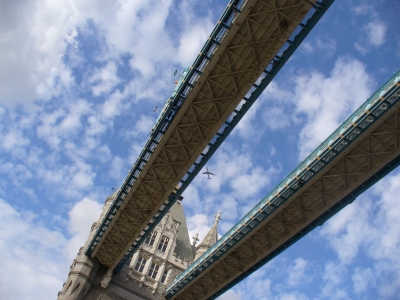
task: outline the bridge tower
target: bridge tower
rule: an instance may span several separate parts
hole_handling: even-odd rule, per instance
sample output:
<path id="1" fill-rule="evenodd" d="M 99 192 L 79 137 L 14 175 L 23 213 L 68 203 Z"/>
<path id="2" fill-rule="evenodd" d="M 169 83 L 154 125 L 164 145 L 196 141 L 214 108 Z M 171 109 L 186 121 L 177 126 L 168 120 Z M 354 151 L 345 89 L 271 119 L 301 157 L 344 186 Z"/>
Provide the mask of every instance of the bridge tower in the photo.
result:
<path id="1" fill-rule="evenodd" d="M 202 243 L 196 248 L 195 243 L 191 244 L 189 237 L 182 201 L 178 200 L 149 235 L 141 246 L 133 255 L 131 261 L 122 268 L 118 274 L 112 274 L 95 259 L 84 254 L 84 250 L 92 238 L 94 233 L 103 220 L 104 216 L 117 195 L 117 191 L 106 199 L 103 209 L 98 221 L 94 223 L 84 247 L 81 247 L 71 266 L 67 281 L 64 284 L 62 289 L 58 294 L 58 300 L 74 299 L 79 300 L 85 299 L 92 300 L 127 299 L 164 299 L 163 295 L 168 285 L 184 270 L 193 262 L 194 256 L 203 253 L 217 241 L 217 225 L 220 218 L 218 214 L 214 225 Z"/>

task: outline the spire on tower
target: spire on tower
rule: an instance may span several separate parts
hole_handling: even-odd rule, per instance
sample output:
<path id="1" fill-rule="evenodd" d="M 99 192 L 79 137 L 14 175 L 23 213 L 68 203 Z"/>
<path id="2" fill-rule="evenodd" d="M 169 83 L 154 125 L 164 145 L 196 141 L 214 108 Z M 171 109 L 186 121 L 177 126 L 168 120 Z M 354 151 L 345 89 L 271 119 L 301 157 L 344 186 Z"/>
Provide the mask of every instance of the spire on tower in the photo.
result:
<path id="1" fill-rule="evenodd" d="M 204 253 L 213 245 L 217 242 L 218 238 L 218 223 L 221 219 L 221 214 L 219 210 L 216 216 L 215 215 L 215 220 L 213 225 L 209 232 L 208 232 L 206 236 L 200 244 L 196 247 L 196 251 L 195 260 L 201 256 Z"/>
<path id="2" fill-rule="evenodd" d="M 215 222 L 217 222 L 218 224 L 219 220 L 221 220 L 221 216 L 220 218 L 221 214 L 219 210 L 217 214 L 215 217 Z M 214 224 L 215 226 L 215 223 Z"/>

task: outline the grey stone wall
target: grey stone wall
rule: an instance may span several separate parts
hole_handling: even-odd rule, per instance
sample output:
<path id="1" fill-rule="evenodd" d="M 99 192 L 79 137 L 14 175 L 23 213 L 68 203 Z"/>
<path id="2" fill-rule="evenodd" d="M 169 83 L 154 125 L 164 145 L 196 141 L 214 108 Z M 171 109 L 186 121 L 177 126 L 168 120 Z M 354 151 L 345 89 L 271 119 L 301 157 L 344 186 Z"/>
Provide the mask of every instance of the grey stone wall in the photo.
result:
<path id="1" fill-rule="evenodd" d="M 143 284 L 134 280 L 126 280 L 129 270 L 127 266 L 123 267 L 121 271 L 117 274 L 114 274 L 111 281 L 106 289 L 101 288 L 100 285 L 101 280 L 107 270 L 102 265 L 99 269 L 91 287 L 83 299 L 86 300 L 113 300 L 117 299 L 120 300 L 124 299 L 128 300 L 165 300 L 162 294 L 165 292 L 166 286 L 160 283 L 155 293 L 152 294 L 153 290 Z"/>

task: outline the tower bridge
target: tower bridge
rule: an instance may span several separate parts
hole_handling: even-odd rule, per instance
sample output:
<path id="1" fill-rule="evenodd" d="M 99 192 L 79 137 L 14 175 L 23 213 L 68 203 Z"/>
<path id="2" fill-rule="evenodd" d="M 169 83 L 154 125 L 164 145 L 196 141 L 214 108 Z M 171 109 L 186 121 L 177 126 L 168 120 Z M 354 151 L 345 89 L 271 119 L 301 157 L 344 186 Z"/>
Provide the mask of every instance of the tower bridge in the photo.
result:
<path id="1" fill-rule="evenodd" d="M 102 220 L 92 233 L 90 242 L 86 245 L 85 254 L 95 259 L 108 269 L 106 277 L 111 278 L 112 272 L 117 272 L 139 247 L 146 237 L 180 196 L 183 191 L 235 126 L 333 2 L 333 0 L 278 0 L 274 1 L 252 0 L 231 0 L 206 43 L 178 88 L 167 102 L 160 119 L 153 129 L 149 139 Z"/>
<path id="2" fill-rule="evenodd" d="M 274 1 L 256 0 L 231 0 L 192 66 L 181 79 L 162 111 L 140 155 L 120 188 L 107 200 L 100 219 L 94 225 L 87 241 L 72 264 L 68 280 L 59 295 L 59 299 L 113 299 L 119 295 L 124 299 L 134 291 L 143 295 L 137 299 L 213 299 L 253 272 L 356 198 L 361 193 L 400 163 L 399 135 L 400 125 L 400 71 L 396 74 L 345 122 L 279 185 L 226 234 L 209 249 L 196 249 L 188 243 L 187 229 L 179 199 L 182 193 L 268 85 L 333 2 L 333 0 L 278 0 Z M 152 293 L 137 292 L 142 286 L 147 285 Z M 217 233 L 218 214 L 211 237 Z M 200 257 L 191 264 L 194 253 Z M 174 253 L 175 246 L 184 254 Z M 137 287 L 131 284 L 132 280 L 138 282 Z"/>

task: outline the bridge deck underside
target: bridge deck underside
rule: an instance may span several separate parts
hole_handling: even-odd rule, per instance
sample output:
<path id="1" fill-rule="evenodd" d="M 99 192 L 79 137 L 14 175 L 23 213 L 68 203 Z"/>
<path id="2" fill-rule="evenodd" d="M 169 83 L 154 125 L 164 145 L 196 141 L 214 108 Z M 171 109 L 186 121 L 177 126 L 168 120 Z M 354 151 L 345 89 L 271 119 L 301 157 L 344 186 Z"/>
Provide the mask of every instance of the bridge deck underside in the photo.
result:
<path id="1" fill-rule="evenodd" d="M 183 288 L 171 299 L 180 299 L 184 300 L 193 299 L 206 299 L 213 295 L 233 281 L 254 266 L 259 262 L 312 223 L 329 210 L 391 161 L 400 155 L 400 103 L 397 103 L 387 115 L 374 124 L 346 149 L 326 166 L 324 171 L 317 175 L 300 189 L 284 204 L 245 238 L 234 246 L 194 280 Z"/>
<path id="2" fill-rule="evenodd" d="M 111 268 L 115 267 L 125 253 L 159 209 L 185 174 L 241 101 L 245 95 L 311 8 L 315 1 L 293 0 L 261 1 L 249 0 L 235 19 L 231 27 L 222 38 L 221 45 L 214 49 L 214 53 L 208 54 L 211 58 L 173 121 L 147 162 L 140 176 L 135 182 L 125 200 L 92 255 L 102 264 Z"/>

